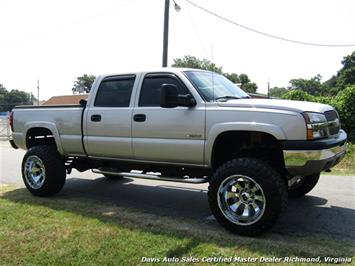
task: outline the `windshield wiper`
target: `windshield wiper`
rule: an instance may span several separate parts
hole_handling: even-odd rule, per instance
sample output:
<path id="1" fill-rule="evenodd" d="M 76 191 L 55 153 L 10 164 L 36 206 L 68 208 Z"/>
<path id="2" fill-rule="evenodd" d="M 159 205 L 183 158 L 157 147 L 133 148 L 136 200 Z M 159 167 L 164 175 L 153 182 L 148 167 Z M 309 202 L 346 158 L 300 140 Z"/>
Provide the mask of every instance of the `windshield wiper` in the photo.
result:
<path id="1" fill-rule="evenodd" d="M 234 96 L 226 95 L 227 96 L 223 96 L 215 98 L 215 100 L 221 100 L 236 99 L 240 99 L 242 98 L 238 96 Z"/>

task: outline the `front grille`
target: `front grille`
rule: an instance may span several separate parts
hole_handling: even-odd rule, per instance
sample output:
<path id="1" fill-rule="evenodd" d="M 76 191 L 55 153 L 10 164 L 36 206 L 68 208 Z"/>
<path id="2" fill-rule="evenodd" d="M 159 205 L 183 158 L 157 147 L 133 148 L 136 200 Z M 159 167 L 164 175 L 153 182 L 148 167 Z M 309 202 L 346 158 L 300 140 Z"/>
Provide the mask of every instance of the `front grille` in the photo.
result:
<path id="1" fill-rule="evenodd" d="M 335 110 L 330 110 L 332 111 L 326 111 L 324 114 L 328 122 L 329 121 L 333 121 L 337 119 L 338 117 L 339 119 L 338 114 Z"/>
<path id="2" fill-rule="evenodd" d="M 329 128 L 329 133 L 330 135 L 334 135 L 338 133 L 340 129 L 340 126 L 334 126 Z"/>
<path id="3" fill-rule="evenodd" d="M 334 135 L 338 133 L 340 129 L 339 117 L 337 112 L 335 110 L 331 110 L 324 113 L 324 114 L 328 122 L 332 122 L 328 129 L 329 129 L 329 135 Z"/>

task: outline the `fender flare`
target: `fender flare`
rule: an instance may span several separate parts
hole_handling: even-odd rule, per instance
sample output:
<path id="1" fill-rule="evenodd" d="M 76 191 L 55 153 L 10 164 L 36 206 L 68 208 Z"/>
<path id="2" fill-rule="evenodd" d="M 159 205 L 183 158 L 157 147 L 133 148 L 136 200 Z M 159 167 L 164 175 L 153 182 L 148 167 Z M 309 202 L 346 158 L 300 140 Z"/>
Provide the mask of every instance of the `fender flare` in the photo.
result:
<path id="1" fill-rule="evenodd" d="M 49 130 L 52 132 L 57 148 L 58 152 L 62 155 L 64 154 L 61 141 L 59 132 L 55 124 L 50 122 L 36 121 L 31 121 L 33 122 L 29 122 L 24 125 L 25 138 L 22 140 L 24 141 L 23 146 L 27 148 L 27 136 L 30 129 L 35 128 L 44 128 Z"/>
<path id="2" fill-rule="evenodd" d="M 276 125 L 272 124 L 261 123 L 253 122 L 227 122 L 223 123 L 217 124 L 212 127 L 208 133 L 207 140 L 205 144 L 205 164 L 211 166 L 212 164 L 212 155 L 215 142 L 219 135 L 226 132 L 235 131 L 244 131 L 257 132 L 266 133 L 272 136 L 278 140 L 286 140 L 286 134 L 282 128 Z"/>

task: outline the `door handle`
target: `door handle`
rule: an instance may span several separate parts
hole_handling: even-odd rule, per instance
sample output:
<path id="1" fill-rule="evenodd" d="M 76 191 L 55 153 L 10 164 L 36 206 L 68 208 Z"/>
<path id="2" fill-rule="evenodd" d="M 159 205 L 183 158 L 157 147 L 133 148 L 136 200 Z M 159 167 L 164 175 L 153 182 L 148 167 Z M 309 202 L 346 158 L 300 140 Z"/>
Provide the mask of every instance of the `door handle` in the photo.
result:
<path id="1" fill-rule="evenodd" d="M 146 115 L 144 114 L 138 114 L 134 115 L 134 121 L 138 122 L 142 122 L 146 121 Z"/>
<path id="2" fill-rule="evenodd" d="M 101 120 L 101 115 L 97 114 L 95 114 L 91 116 L 91 121 L 96 122 L 100 122 Z"/>

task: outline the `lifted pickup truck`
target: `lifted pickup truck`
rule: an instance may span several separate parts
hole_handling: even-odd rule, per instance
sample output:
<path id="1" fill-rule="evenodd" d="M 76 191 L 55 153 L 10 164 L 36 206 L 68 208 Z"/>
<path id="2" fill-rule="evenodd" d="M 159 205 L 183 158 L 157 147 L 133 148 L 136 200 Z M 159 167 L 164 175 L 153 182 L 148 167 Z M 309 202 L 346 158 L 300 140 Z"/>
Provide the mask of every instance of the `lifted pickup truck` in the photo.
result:
<path id="1" fill-rule="evenodd" d="M 258 235 L 269 229 L 286 206 L 288 197 L 297 197 L 305 195 L 316 185 L 321 171 L 328 170 L 340 161 L 346 152 L 347 134 L 341 129 L 337 112 L 329 105 L 306 102 L 264 99 L 252 99 L 238 87 L 223 76 L 216 73 L 194 69 L 166 68 L 154 71 L 99 76 L 94 82 L 88 100 L 74 106 L 21 106 L 14 108 L 10 119 L 13 133 L 12 146 L 28 150 L 22 162 L 23 181 L 30 192 L 38 196 L 51 196 L 63 188 L 67 174 L 74 168 L 80 171 L 90 170 L 113 180 L 125 177 L 141 178 L 190 183 L 209 182 L 208 201 L 213 214 L 219 223 L 231 231 L 243 235 Z"/>

